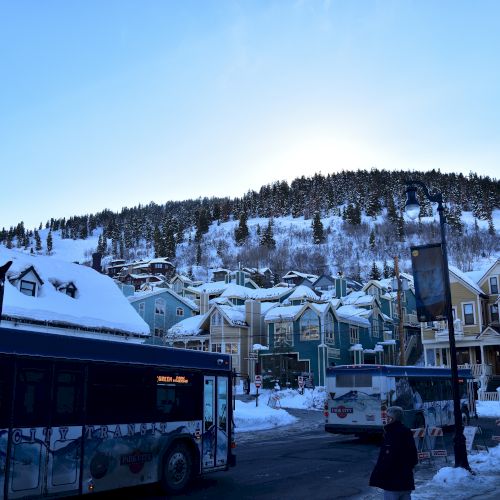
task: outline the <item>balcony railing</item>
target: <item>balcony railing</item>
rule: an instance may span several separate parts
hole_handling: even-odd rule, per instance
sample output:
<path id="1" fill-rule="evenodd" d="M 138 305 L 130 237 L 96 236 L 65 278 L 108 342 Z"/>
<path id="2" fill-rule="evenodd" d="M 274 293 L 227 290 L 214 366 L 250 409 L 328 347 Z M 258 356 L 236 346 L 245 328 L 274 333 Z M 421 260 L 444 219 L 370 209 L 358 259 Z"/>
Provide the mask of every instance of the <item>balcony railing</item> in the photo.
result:
<path id="1" fill-rule="evenodd" d="M 466 363 L 468 364 L 463 364 L 458 366 L 459 368 L 470 369 L 473 376 L 473 378 L 477 379 L 483 376 L 491 376 L 493 372 L 491 365 L 485 364 L 470 364 Z"/>
<path id="2" fill-rule="evenodd" d="M 407 324 L 415 325 L 419 325 L 419 323 L 418 318 L 416 314 L 405 314 L 404 317 L 404 323 Z"/>

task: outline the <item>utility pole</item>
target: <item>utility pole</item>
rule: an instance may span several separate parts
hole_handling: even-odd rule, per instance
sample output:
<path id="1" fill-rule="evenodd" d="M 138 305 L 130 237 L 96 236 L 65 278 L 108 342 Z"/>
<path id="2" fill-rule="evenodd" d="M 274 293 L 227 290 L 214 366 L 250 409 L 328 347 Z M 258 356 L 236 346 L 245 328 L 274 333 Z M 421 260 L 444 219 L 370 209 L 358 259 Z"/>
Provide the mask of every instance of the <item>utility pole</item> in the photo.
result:
<path id="1" fill-rule="evenodd" d="M 398 321 L 398 329 L 400 348 L 400 365 L 405 367 L 406 363 L 405 356 L 404 333 L 401 295 L 402 285 L 400 277 L 399 269 L 398 256 L 394 256 L 394 269 L 396 277 L 397 283 L 397 299 Z"/>

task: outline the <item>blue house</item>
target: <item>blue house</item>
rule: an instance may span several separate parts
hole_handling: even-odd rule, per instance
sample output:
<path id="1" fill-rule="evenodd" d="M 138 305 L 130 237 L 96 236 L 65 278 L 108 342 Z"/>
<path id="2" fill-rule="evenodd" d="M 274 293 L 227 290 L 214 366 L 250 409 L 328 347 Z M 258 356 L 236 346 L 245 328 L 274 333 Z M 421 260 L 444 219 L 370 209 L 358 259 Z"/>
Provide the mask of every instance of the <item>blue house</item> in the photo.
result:
<path id="1" fill-rule="evenodd" d="M 163 343 L 165 332 L 175 324 L 184 319 L 198 314 L 199 308 L 195 302 L 178 294 L 173 290 L 169 288 L 162 288 L 158 287 L 150 291 L 140 291 L 129 294 L 128 299 L 130 303 L 139 314 L 150 327 L 152 343 Z M 127 294 L 126 289 L 123 293 Z"/>
<path id="2" fill-rule="evenodd" d="M 373 311 L 349 306 L 340 306 L 339 300 L 322 303 L 307 302 L 300 304 L 279 306 L 270 310 L 264 318 L 267 329 L 269 352 L 260 355 L 264 381 L 278 380 L 282 384 L 296 385 L 298 376 L 302 375 L 314 380 L 315 385 L 324 385 L 326 368 L 336 364 L 360 363 L 364 361 L 381 362 L 384 351 L 383 345 L 378 345 L 384 339 L 373 337 L 370 320 Z"/>

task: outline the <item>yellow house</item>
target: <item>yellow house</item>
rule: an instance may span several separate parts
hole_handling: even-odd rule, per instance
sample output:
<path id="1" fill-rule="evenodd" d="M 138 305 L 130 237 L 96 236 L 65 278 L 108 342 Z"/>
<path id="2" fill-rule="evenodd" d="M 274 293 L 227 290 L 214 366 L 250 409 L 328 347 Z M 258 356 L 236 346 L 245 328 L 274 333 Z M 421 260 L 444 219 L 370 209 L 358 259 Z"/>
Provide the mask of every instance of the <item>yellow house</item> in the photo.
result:
<path id="1" fill-rule="evenodd" d="M 498 283 L 500 271 L 500 264 L 498 259 L 485 273 L 464 273 L 451 265 L 449 269 L 457 355 L 458 365 L 470 364 L 475 378 L 481 381 L 482 389 L 486 389 L 488 378 L 500 374 L 500 330 L 498 320 Z M 424 353 L 425 365 L 450 365 L 449 339 L 447 321 L 421 323 L 421 331 Z"/>

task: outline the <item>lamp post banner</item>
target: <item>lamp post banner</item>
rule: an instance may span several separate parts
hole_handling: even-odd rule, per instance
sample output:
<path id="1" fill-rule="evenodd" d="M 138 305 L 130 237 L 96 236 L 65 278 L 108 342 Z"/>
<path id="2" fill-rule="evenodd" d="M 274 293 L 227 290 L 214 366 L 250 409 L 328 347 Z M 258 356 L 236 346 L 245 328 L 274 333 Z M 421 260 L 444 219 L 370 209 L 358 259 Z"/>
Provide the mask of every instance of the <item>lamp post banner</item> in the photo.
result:
<path id="1" fill-rule="evenodd" d="M 444 273 L 444 264 L 442 248 L 442 244 L 429 244 L 431 245 L 416 246 L 410 247 L 415 289 L 417 315 L 420 322 L 436 321 L 446 319 L 446 301 Z"/>

